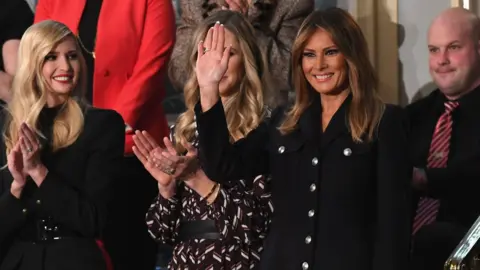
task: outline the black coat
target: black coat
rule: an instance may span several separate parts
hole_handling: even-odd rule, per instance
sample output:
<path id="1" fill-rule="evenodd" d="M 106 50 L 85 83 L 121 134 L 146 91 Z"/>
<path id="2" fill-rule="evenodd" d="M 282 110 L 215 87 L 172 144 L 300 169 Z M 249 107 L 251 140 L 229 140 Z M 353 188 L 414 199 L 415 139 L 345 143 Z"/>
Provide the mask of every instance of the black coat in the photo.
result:
<path id="1" fill-rule="evenodd" d="M 124 122 L 120 115 L 113 111 L 90 108 L 86 110 L 84 129 L 77 140 L 70 146 L 53 153 L 47 141 L 44 145 L 40 158 L 49 171 L 40 188 L 29 178 L 20 199 L 16 199 L 10 192 L 12 178 L 7 168 L 0 172 L 0 242 L 3 248 L 0 255 L 4 256 L 0 270 L 61 270 L 65 269 L 74 270 L 105 270 L 105 262 L 101 252 L 94 239 L 102 238 L 102 232 L 108 220 L 107 214 L 112 197 L 112 191 L 122 163 L 124 143 Z M 42 225 L 40 220 L 46 220 L 50 228 L 58 228 L 62 235 L 69 236 L 64 239 L 45 242 L 32 242 L 39 232 L 38 227 Z M 47 137 L 51 138 L 52 122 L 58 108 L 44 109 L 41 114 L 40 121 L 43 131 Z M 0 146 L 0 163 L 6 165 L 5 146 L 3 141 Z"/>
<path id="2" fill-rule="evenodd" d="M 204 114 L 197 105 L 196 113 L 199 136 L 199 153 L 203 168 L 212 179 L 220 181 L 228 178 L 267 173 L 272 174 L 272 195 L 275 211 L 261 263 L 261 269 L 268 270 L 318 269 L 339 270 L 407 270 L 409 234 L 410 183 L 412 168 L 408 161 L 405 118 L 402 109 L 388 105 L 378 129 L 377 139 L 369 143 L 356 143 L 352 140 L 346 121 L 347 108 L 350 102 L 349 97 L 333 117 L 326 130 L 322 135 L 320 101 L 316 94 L 315 100 L 301 117 L 297 129 L 288 135 L 282 136 L 276 128 L 284 115 L 282 110 L 273 113 L 270 123 L 264 123 L 232 147 L 228 140 L 228 132 L 221 102 Z"/>

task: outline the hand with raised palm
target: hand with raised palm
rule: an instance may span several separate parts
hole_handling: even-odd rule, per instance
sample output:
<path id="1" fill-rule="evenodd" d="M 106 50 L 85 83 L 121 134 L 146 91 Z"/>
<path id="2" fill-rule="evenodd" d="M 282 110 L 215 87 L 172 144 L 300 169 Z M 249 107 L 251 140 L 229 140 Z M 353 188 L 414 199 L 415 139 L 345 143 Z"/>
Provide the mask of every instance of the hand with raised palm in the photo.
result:
<path id="1" fill-rule="evenodd" d="M 225 31 L 224 26 L 217 22 L 214 26 L 209 29 L 206 36 L 205 41 L 200 42 L 198 45 L 196 68 L 195 70 L 200 91 L 202 107 L 205 111 L 204 105 L 209 105 L 213 106 L 219 98 L 219 85 L 228 68 L 228 61 L 229 63 L 231 45 L 225 46 Z"/>

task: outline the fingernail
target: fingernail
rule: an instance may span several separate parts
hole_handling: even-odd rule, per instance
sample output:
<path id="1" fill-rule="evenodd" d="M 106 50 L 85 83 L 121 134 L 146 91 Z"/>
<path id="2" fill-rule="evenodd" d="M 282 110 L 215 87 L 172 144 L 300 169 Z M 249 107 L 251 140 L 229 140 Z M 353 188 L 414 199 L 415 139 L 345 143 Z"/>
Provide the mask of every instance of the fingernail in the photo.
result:
<path id="1" fill-rule="evenodd" d="M 220 24 L 220 22 L 218 21 L 216 21 L 216 24 Z"/>
<path id="2" fill-rule="evenodd" d="M 224 27 L 224 25 L 222 24 L 219 26 Z"/>

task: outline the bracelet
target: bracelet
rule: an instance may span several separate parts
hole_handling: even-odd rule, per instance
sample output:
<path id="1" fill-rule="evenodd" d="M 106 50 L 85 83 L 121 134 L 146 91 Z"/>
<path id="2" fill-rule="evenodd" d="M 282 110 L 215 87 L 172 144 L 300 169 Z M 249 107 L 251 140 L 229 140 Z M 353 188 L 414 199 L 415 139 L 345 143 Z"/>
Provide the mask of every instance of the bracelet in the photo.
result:
<path id="1" fill-rule="evenodd" d="M 207 201 L 214 193 L 219 185 L 219 183 L 215 183 L 211 190 L 210 191 L 204 198 L 204 200 L 206 200 Z"/>

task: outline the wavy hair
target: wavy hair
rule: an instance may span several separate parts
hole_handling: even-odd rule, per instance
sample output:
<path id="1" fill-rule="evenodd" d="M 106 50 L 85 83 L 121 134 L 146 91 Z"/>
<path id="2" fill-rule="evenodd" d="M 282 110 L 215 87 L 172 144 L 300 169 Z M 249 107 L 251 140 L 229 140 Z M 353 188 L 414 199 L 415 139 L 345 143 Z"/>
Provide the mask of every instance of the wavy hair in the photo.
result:
<path id="1" fill-rule="evenodd" d="M 348 82 L 352 97 L 347 117 L 352 138 L 355 142 L 362 142 L 365 136 L 368 142 L 374 137 L 375 131 L 382 117 L 385 107 L 377 92 L 378 84 L 374 69 L 369 59 L 367 42 L 359 26 L 349 13 L 339 8 L 328 8 L 330 9 L 314 11 L 306 18 L 300 28 L 292 48 L 292 81 L 296 94 L 296 100 L 294 105 L 287 113 L 284 121 L 279 128 L 283 135 L 293 131 L 297 126 L 299 119 L 307 107 L 311 105 L 312 95 L 317 94 L 308 83 L 302 69 L 302 59 L 305 46 L 314 33 L 320 28 L 329 33 L 333 41 L 346 59 L 348 74 Z"/>
<path id="2" fill-rule="evenodd" d="M 228 129 L 229 130 L 232 142 L 240 139 L 247 135 L 250 131 L 257 127 L 262 120 L 266 111 L 266 106 L 264 101 L 267 100 L 267 88 L 269 80 L 268 69 L 265 55 L 260 49 L 255 41 L 254 30 L 250 24 L 240 13 L 229 11 L 219 11 L 207 18 L 197 27 L 189 44 L 187 51 L 189 58 L 189 64 L 186 71 L 189 76 L 184 88 L 184 98 L 186 107 L 186 111 L 178 117 L 174 135 L 177 151 L 184 152 L 184 143 L 192 140 L 195 134 L 194 106 L 199 102 L 199 88 L 195 71 L 197 55 L 197 44 L 204 39 L 209 28 L 213 26 L 217 21 L 221 22 L 224 26 L 226 30 L 230 31 L 238 40 L 240 49 L 240 55 L 242 59 L 245 75 L 242 79 L 238 90 L 223 102 Z"/>
<path id="3" fill-rule="evenodd" d="M 50 20 L 46 20 L 31 26 L 26 30 L 20 42 L 18 53 L 18 66 L 12 85 L 12 98 L 7 107 L 5 130 L 3 135 L 6 145 L 7 153 L 11 151 L 19 138 L 19 128 L 23 122 L 33 129 L 38 135 L 45 138 L 45 135 L 41 133 L 38 120 L 39 116 L 47 101 L 48 83 L 41 73 L 46 57 L 56 46 L 67 38 L 75 38 L 80 67 L 80 71 L 78 83 L 67 100 L 61 107 L 54 121 L 52 144 L 53 152 L 69 146 L 76 140 L 83 129 L 84 116 L 81 104 L 86 85 L 86 65 L 76 38 L 69 28 L 62 23 Z"/>

